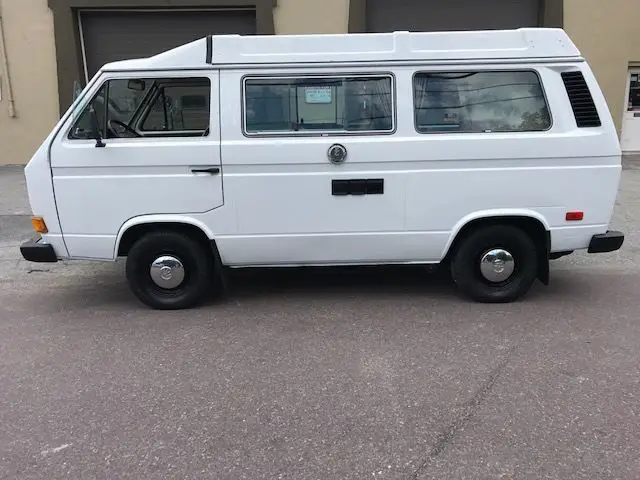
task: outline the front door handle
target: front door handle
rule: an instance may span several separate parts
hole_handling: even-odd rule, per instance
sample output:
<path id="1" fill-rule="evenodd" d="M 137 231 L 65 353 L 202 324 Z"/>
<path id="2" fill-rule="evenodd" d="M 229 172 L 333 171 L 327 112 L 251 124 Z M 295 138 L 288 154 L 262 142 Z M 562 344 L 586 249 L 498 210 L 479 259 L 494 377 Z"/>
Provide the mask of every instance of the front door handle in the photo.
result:
<path id="1" fill-rule="evenodd" d="M 196 169 L 198 168 L 191 169 L 192 174 L 193 173 L 208 173 L 212 175 L 215 175 L 220 173 L 220 168 L 218 167 L 208 167 L 210 168 Z"/>

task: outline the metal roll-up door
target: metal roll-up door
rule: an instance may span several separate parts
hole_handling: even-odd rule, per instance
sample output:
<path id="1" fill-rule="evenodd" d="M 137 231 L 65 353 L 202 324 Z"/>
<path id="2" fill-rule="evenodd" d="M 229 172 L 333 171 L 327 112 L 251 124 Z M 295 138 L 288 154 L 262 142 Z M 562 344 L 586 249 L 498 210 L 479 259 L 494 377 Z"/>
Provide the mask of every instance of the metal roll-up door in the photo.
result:
<path id="1" fill-rule="evenodd" d="M 212 11 L 155 11 L 151 12 L 133 11 L 83 11 L 80 16 L 80 24 L 88 77 L 92 76 L 106 63 L 114 61 L 151 56 L 211 34 L 256 34 L 256 18 L 254 9 Z"/>
<path id="2" fill-rule="evenodd" d="M 367 31 L 371 32 L 410 31 L 436 31 L 459 30 L 495 29 L 507 29 L 523 27 L 534 27 L 539 25 L 541 10 L 541 0 L 367 0 Z"/>

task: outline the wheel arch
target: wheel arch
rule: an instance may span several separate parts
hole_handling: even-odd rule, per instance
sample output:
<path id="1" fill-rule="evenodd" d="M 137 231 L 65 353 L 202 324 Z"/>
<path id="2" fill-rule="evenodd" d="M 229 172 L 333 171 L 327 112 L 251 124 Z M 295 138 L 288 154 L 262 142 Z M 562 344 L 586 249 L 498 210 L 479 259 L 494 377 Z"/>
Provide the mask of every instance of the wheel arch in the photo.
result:
<path id="1" fill-rule="evenodd" d="M 518 227 L 530 235 L 538 247 L 538 278 L 546 286 L 549 282 L 549 255 L 551 244 L 551 238 L 549 226 L 544 217 L 535 211 L 520 211 L 502 210 L 496 211 L 476 212 L 465 217 L 457 223 L 452 232 L 443 253 L 443 262 L 448 263 L 461 240 L 477 229 L 492 225 L 510 225 Z"/>
<path id="2" fill-rule="evenodd" d="M 212 232 L 203 222 L 189 217 L 157 215 L 159 216 L 151 216 L 137 217 L 125 222 L 118 233 L 114 251 L 114 258 L 126 256 L 129 250 L 134 243 L 145 234 L 154 231 L 165 230 L 174 231 L 187 234 L 200 241 L 205 242 L 210 246 L 215 247 L 215 240 Z"/>

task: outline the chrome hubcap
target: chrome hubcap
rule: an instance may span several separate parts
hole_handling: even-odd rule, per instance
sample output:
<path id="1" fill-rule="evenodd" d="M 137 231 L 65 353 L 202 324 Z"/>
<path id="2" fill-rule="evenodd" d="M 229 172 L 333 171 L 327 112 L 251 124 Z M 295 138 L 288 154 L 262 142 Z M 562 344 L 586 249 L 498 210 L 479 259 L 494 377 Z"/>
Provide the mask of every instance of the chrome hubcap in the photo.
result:
<path id="1" fill-rule="evenodd" d="M 151 264 L 150 271 L 151 278 L 156 285 L 164 289 L 174 289 L 180 286 L 184 280 L 185 276 L 184 266 L 178 258 L 169 255 L 159 257 Z"/>
<path id="2" fill-rule="evenodd" d="M 483 277 L 490 282 L 495 283 L 500 283 L 506 281 L 513 273 L 515 269 L 515 262 L 513 256 L 507 250 L 501 249 L 491 249 L 482 256 L 480 263 L 480 270 Z"/>

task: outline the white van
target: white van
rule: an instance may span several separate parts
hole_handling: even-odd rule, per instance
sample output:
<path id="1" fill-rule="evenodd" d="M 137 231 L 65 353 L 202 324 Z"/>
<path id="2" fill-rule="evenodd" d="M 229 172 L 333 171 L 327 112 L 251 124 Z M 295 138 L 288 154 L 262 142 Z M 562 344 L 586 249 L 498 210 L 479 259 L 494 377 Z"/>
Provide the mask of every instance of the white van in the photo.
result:
<path id="1" fill-rule="evenodd" d="M 510 302 L 523 296 L 537 279 L 548 284 L 550 260 L 583 248 L 593 253 L 615 251 L 623 245 L 623 233 L 608 230 L 621 176 L 621 151 L 612 118 L 592 71 L 564 31 L 557 29 L 523 29 L 507 31 L 286 36 L 212 36 L 149 58 L 104 65 L 53 130 L 25 169 L 37 238 L 21 246 L 23 258 L 41 263 L 72 259 L 113 261 L 127 256 L 127 276 L 133 293 L 148 306 L 160 309 L 188 308 L 203 300 L 224 268 L 396 264 L 447 264 L 460 291 L 478 302 Z"/>

